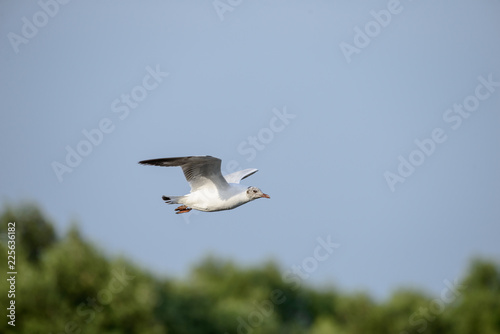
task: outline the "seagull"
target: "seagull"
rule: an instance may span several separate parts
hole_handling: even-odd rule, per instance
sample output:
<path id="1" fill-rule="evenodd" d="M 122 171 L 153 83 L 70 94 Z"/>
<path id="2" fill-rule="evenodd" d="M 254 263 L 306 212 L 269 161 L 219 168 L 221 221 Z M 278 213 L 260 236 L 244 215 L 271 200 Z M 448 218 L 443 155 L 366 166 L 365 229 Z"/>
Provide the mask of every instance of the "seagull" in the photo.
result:
<path id="1" fill-rule="evenodd" d="M 168 167 L 178 166 L 182 168 L 185 177 L 191 187 L 190 193 L 183 196 L 162 196 L 162 199 L 168 204 L 183 204 L 175 209 L 177 214 L 186 213 L 193 209 L 201 211 L 211 212 L 225 210 L 230 210 L 256 199 L 261 198 L 270 198 L 270 196 L 264 193 L 257 187 L 248 187 L 240 184 L 240 181 L 259 171 L 256 169 L 246 169 L 223 176 L 221 172 L 221 159 L 210 156 L 189 156 L 187 157 L 180 157 L 153 159 L 140 161 L 138 164 Z"/>

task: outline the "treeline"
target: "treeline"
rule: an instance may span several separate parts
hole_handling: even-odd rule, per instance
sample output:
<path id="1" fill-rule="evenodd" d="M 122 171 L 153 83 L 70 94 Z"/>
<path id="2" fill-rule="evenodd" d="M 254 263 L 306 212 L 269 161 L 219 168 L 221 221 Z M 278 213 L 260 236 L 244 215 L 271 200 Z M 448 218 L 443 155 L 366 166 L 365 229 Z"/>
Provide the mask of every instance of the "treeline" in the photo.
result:
<path id="1" fill-rule="evenodd" d="M 231 261 L 214 258 L 206 258 L 193 268 L 186 280 L 157 277 L 122 258 L 109 258 L 80 235 L 75 226 L 63 237 L 58 237 L 51 223 L 35 205 L 23 205 L 18 207 L 6 207 L 0 218 L 0 258 L 2 277 L 9 271 L 7 267 L 9 245 L 8 222 L 16 222 L 15 267 L 17 273 L 15 281 L 15 297 L 8 296 L 12 283 L 3 278 L 0 287 L 0 304 L 2 311 L 0 333 L 108 333 L 112 334 L 125 333 L 155 334 L 160 333 L 198 334 L 217 333 L 279 333 L 296 334 L 303 333 L 320 334 L 343 333 L 424 333 L 483 334 L 500 333 L 500 267 L 498 263 L 479 259 L 472 262 L 464 279 L 458 282 L 445 280 L 441 295 L 433 296 L 411 290 L 398 290 L 387 301 L 377 302 L 364 293 L 349 294 L 333 288 L 320 289 L 304 286 L 295 290 L 281 280 L 281 267 L 270 262 L 255 268 L 243 268 Z M 15 326 L 9 325 L 10 317 L 11 300 L 15 300 Z"/>

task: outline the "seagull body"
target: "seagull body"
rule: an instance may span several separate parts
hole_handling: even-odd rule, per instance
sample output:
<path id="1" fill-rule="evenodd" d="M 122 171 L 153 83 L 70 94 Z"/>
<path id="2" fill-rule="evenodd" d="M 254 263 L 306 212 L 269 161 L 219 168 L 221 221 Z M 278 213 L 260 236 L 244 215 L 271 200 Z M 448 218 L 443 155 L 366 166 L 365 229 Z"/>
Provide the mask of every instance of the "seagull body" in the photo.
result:
<path id="1" fill-rule="evenodd" d="M 239 171 L 223 176 L 221 172 L 221 160 L 211 156 L 190 156 L 188 157 L 166 158 L 140 161 L 139 164 L 169 167 L 178 166 L 182 168 L 185 177 L 191 187 L 191 192 L 183 196 L 162 196 L 163 200 L 169 204 L 183 204 L 174 210 L 178 213 L 186 213 L 193 209 L 201 211 L 214 211 L 229 210 L 235 208 L 258 198 L 271 198 L 256 187 L 248 187 L 240 184 L 241 180 L 257 172 L 257 169 L 247 169 Z"/>

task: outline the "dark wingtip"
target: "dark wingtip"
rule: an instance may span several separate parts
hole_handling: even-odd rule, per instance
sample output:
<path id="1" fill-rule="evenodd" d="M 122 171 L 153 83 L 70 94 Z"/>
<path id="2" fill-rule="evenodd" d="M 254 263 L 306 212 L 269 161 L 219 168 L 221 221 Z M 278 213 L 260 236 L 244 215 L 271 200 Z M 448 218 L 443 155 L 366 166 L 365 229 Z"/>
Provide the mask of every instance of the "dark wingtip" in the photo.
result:
<path id="1" fill-rule="evenodd" d="M 171 200 L 171 198 L 166 196 L 162 196 L 162 199 L 165 201 Z"/>
<path id="2" fill-rule="evenodd" d="M 143 160 L 138 162 L 138 164 L 145 165 L 161 166 L 160 161 L 165 160 L 163 159 L 151 159 L 149 160 Z"/>

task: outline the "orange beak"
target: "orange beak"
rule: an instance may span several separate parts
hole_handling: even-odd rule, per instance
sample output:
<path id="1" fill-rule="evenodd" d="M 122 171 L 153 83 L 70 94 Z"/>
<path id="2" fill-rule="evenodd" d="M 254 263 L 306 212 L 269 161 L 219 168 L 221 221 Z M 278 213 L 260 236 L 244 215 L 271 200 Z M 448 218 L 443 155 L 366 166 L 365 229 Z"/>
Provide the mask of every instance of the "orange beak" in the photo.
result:
<path id="1" fill-rule="evenodd" d="M 270 198 L 270 196 L 266 194 L 264 194 L 260 197 L 265 198 L 271 199 Z"/>

